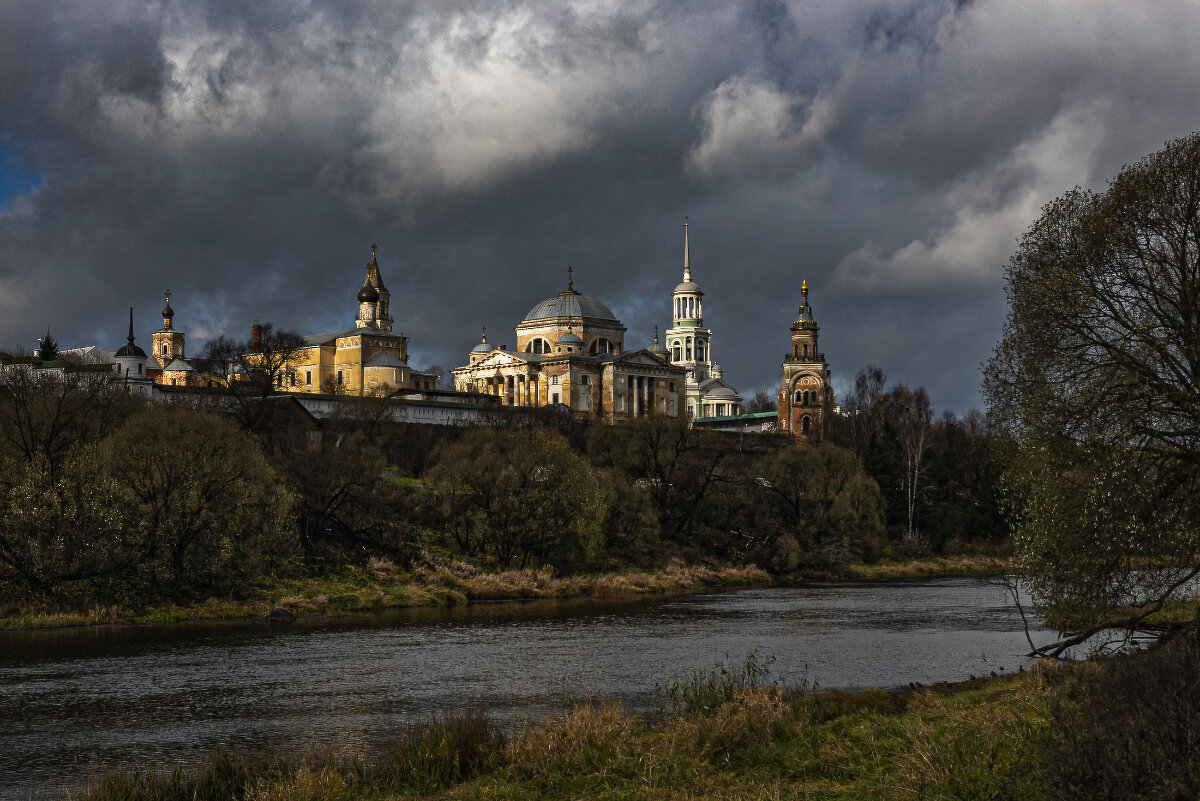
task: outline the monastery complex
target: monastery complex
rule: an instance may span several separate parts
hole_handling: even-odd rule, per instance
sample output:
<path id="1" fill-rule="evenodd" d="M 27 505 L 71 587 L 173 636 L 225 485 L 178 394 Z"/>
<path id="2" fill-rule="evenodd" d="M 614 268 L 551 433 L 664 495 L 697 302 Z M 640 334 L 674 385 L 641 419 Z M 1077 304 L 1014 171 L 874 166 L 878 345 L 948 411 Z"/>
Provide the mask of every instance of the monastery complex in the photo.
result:
<path id="1" fill-rule="evenodd" d="M 670 294 L 671 323 L 661 340 L 656 326 L 653 342 L 643 346 L 626 343 L 626 328 L 606 304 L 577 290 L 569 270 L 565 289 L 534 304 L 514 328 L 515 348 L 488 342 L 487 331 L 453 371 L 453 391 L 437 387 L 438 377 L 409 367 L 408 338 L 394 330 L 390 293 L 383 280 L 374 245 L 361 287 L 357 291 L 353 325 L 339 331 L 307 335 L 286 353 L 286 366 L 275 374 L 275 391 L 298 396 L 410 396 L 413 391 L 425 393 L 425 400 L 459 403 L 475 398 L 493 407 L 557 407 L 574 415 L 613 423 L 648 415 L 691 419 L 694 424 L 720 428 L 787 431 L 797 438 L 817 442 L 827 430 L 834 401 L 828 365 L 818 347 L 819 328 L 808 300 L 808 284 L 801 285 L 802 302 L 791 328 L 791 346 L 781 365 L 776 413 L 743 414 L 741 395 L 723 379 L 723 371 L 713 357 L 714 332 L 704 325 L 704 295 L 692 272 L 688 226 L 685 220 L 682 280 Z M 128 343 L 113 354 L 90 347 L 91 356 L 112 364 L 125 380 L 137 385 L 177 388 L 214 386 L 213 367 L 186 354 L 186 334 L 175 327 L 175 312 L 167 291 L 160 329 L 152 332 L 149 355 L 135 344 L 131 309 Z M 263 326 L 253 325 L 248 362 L 262 349 Z"/>

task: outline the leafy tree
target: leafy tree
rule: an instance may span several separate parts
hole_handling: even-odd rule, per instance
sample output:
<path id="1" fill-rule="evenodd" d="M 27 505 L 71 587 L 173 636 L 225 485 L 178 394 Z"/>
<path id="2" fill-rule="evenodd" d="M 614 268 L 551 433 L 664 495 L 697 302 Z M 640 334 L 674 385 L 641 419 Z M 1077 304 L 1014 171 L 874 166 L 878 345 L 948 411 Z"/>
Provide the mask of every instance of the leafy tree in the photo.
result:
<path id="1" fill-rule="evenodd" d="M 852 452 L 829 443 L 816 446 L 792 445 L 767 456 L 759 466 L 762 476 L 753 482 L 760 507 L 770 508 L 781 523 L 780 538 L 784 545 L 774 560 L 776 568 L 790 570 L 800 566 L 835 571 L 841 569 L 855 552 L 883 536 L 882 501 L 878 486 L 861 468 Z"/>
<path id="2" fill-rule="evenodd" d="M 410 563 L 413 556 L 413 546 L 407 528 L 407 492 L 379 450 L 371 446 L 363 431 L 339 431 L 333 428 L 322 437 L 319 446 L 289 449 L 279 457 L 280 467 L 296 498 L 294 506 L 300 543 L 307 556 L 351 562 L 362 561 L 365 557 L 382 553 L 398 563 Z"/>
<path id="3" fill-rule="evenodd" d="M 291 554 L 295 540 L 289 530 L 292 496 L 283 488 L 257 442 L 225 416 L 183 408 L 151 409 L 134 417 L 104 443 L 104 472 L 121 486 L 126 504 L 136 512 L 142 539 L 140 548 L 147 593 L 174 598 L 244 589 L 247 580 L 283 563 Z"/>
<path id="4" fill-rule="evenodd" d="M 63 460 L 54 475 L 43 457 L 31 461 L 11 460 L 3 467 L 6 478 L 0 510 L 0 598 L 126 601 L 126 589 L 139 568 L 137 517 L 123 501 L 121 487 L 102 473 L 99 462 L 99 447 L 79 448 Z"/>
<path id="5" fill-rule="evenodd" d="M 500 565 L 546 563 L 565 570 L 584 566 L 598 555 L 603 539 L 602 524 L 606 515 L 605 496 L 590 465 L 572 450 L 565 438 L 551 430 L 538 430 L 477 428 L 466 433 L 459 441 L 444 448 L 427 476 L 427 488 L 437 527 L 451 536 L 465 553 L 488 550 Z"/>
<path id="6" fill-rule="evenodd" d="M 722 467 L 734 448 L 729 441 L 711 433 L 694 430 L 686 421 L 654 416 L 636 418 L 614 433 L 600 432 L 590 450 L 598 454 L 606 450 L 607 454 L 600 458 L 620 467 L 634 484 L 645 488 L 657 518 L 661 536 L 669 541 L 682 542 L 703 516 L 705 503 L 713 489 L 728 481 Z"/>
<path id="7" fill-rule="evenodd" d="M 1200 134 L 1190 135 L 1123 169 L 1103 193 L 1074 189 L 1049 204 L 1021 241 L 1005 272 L 1010 309 L 1001 339 L 985 369 L 984 389 L 991 417 L 1014 438 L 1015 446 L 1006 456 L 1006 487 L 1019 563 L 1037 610 L 1078 632 L 1064 644 L 1079 643 L 1105 630 L 1160 632 L 1165 625 L 1150 618 L 1177 590 L 1200 575 L 1200 298 Z"/>

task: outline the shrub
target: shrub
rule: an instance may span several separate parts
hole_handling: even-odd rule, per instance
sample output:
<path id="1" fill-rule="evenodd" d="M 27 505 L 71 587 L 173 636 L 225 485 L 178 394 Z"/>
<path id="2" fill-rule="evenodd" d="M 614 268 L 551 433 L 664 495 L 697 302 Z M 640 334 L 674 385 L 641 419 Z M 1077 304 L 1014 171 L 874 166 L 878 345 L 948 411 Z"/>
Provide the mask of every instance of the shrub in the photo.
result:
<path id="1" fill-rule="evenodd" d="M 374 780 L 386 785 L 408 788 L 427 793 L 438 791 L 483 774 L 493 766 L 505 740 L 494 720 L 484 710 L 469 708 L 437 717 L 429 726 L 414 726 L 390 748 L 373 773 Z"/>
<path id="2" fill-rule="evenodd" d="M 520 776 L 549 780 L 562 775 L 600 771 L 632 752 L 640 725 L 638 719 L 629 713 L 617 701 L 576 706 L 559 719 L 549 718 L 540 729 L 528 729 L 508 743 L 507 756 L 511 771 Z"/>
<path id="3" fill-rule="evenodd" d="M 1077 680 L 1052 706 L 1052 721 L 1029 758 L 1014 771 L 1013 796 L 1095 800 L 1179 799 L 1200 797 L 1200 635 L 1200 630 L 1193 628 L 1148 651 L 1105 658 L 1080 670 Z"/>
<path id="4" fill-rule="evenodd" d="M 678 717 L 711 711 L 731 700 L 740 692 L 760 686 L 770 673 L 770 666 L 774 661 L 774 657 L 760 658 L 756 649 L 751 651 L 741 665 L 733 666 L 718 662 L 711 670 L 696 671 L 687 676 L 673 676 L 664 684 L 655 684 L 657 711 L 660 717 Z"/>

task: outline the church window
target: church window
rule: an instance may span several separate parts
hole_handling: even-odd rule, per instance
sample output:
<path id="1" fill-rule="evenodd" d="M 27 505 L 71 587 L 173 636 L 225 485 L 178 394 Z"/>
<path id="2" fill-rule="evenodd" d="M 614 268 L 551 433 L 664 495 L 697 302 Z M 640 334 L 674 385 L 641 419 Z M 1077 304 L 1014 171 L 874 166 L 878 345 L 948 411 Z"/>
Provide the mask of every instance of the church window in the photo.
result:
<path id="1" fill-rule="evenodd" d="M 686 349 L 685 351 L 686 359 L 690 361 L 692 358 L 692 342 L 689 338 L 686 343 Z"/>
<path id="2" fill-rule="evenodd" d="M 695 417 L 695 407 L 693 403 L 689 403 L 687 407 L 687 412 L 689 417 Z"/>
<path id="3" fill-rule="evenodd" d="M 312 370 L 307 370 L 305 374 L 305 386 L 312 386 Z"/>
<path id="4" fill-rule="evenodd" d="M 143 366 L 142 363 L 138 363 L 137 368 L 137 374 L 140 375 L 142 374 L 142 370 Z"/>
<path id="5" fill-rule="evenodd" d="M 808 356 L 808 346 L 806 343 L 803 347 L 803 356 L 806 357 Z"/>
<path id="6" fill-rule="evenodd" d="M 551 397 L 551 404 L 557 404 L 560 402 L 559 399 L 560 398 L 559 393 L 553 393 Z"/>
<path id="7" fill-rule="evenodd" d="M 612 353 L 614 351 L 613 344 L 608 338 L 598 338 L 591 343 L 590 350 L 591 355 Z"/>
<path id="8" fill-rule="evenodd" d="M 806 414 L 802 419 L 802 432 L 810 432 L 811 428 L 812 418 Z"/>
<path id="9" fill-rule="evenodd" d="M 552 351 L 550 344 L 546 339 L 538 337 L 535 338 L 527 345 L 526 352 L 541 354 L 542 353 L 551 353 Z"/>
<path id="10" fill-rule="evenodd" d="M 162 355 L 166 355 L 167 353 L 167 345 L 166 343 L 162 343 L 161 347 L 161 351 Z"/>
<path id="11" fill-rule="evenodd" d="M 682 357 L 682 350 L 679 341 L 676 340 L 672 342 L 672 360 L 676 362 L 680 361 Z"/>
<path id="12" fill-rule="evenodd" d="M 554 385 L 558 385 L 559 383 L 559 376 L 552 376 L 551 380 L 551 384 Z"/>
<path id="13" fill-rule="evenodd" d="M 339 386 L 343 384 L 343 374 L 342 370 L 338 370 L 336 379 Z"/>
<path id="14" fill-rule="evenodd" d="M 586 374 L 580 377 L 579 383 L 582 385 L 589 385 L 589 378 Z"/>

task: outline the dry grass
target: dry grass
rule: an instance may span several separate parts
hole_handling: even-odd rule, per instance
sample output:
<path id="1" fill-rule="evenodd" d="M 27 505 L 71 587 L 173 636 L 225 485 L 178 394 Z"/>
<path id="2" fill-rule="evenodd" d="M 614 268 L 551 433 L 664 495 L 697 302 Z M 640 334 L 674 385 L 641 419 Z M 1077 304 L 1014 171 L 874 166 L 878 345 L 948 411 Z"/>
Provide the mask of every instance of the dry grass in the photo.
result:
<path id="1" fill-rule="evenodd" d="M 1005 777 L 1033 732 L 1046 725 L 1049 700 L 1059 684 L 1055 667 L 1043 671 L 931 690 L 815 694 L 762 686 L 742 688 L 713 710 L 674 715 L 651 724 L 612 701 L 580 705 L 504 742 L 494 723 L 483 714 L 463 714 L 409 731 L 371 757 L 365 754 L 312 754 L 298 759 L 250 757 L 223 752 L 195 770 L 153 775 L 120 767 L 96 777 L 80 801 L 243 798 L 264 801 L 303 799 L 373 799 L 435 796 L 445 799 L 577 799 L 582 798 L 689 799 L 960 799 L 1001 797 Z"/>
<path id="2" fill-rule="evenodd" d="M 660 571 L 641 571 L 560 577 L 548 568 L 485 572 L 475 566 L 433 554 L 423 554 L 422 564 L 408 572 L 386 559 L 371 558 L 364 567 L 347 566 L 332 574 L 276 581 L 260 586 L 247 600 L 213 599 L 190 605 L 162 605 L 138 611 L 119 606 L 100 606 L 79 611 L 15 606 L 0 610 L 0 630 L 81 626 L 118 623 L 176 623 L 189 620 L 264 619 L 272 608 L 280 605 L 299 617 L 366 612 L 417 606 L 455 605 L 478 601 L 588 597 L 603 598 L 626 598 L 714 587 L 770 584 L 771 577 L 758 568 L 712 568 L 673 562 Z"/>
<path id="3" fill-rule="evenodd" d="M 1014 569 L 1012 561 L 1006 558 L 987 555 L 960 555 L 854 565 L 849 568 L 849 574 L 853 577 L 863 579 L 897 579 L 944 575 L 999 575 L 1011 573 Z"/>

